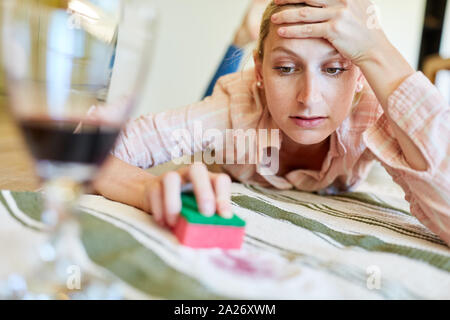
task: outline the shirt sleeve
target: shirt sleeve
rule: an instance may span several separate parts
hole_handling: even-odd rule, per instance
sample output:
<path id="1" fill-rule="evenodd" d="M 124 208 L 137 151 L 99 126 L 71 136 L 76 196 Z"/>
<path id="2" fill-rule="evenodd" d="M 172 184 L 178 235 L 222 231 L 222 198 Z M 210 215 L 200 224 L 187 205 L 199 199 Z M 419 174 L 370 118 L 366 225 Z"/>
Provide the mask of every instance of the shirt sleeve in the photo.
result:
<path id="1" fill-rule="evenodd" d="M 170 161 L 175 158 L 196 153 L 208 147 L 213 136 L 204 134 L 206 130 L 211 129 L 216 133 L 222 132 L 231 126 L 230 119 L 229 94 L 224 88 L 219 79 L 214 89 L 213 94 L 202 101 L 177 109 L 155 114 L 150 113 L 128 122 L 124 127 L 119 136 L 114 149 L 112 155 L 132 165 L 145 169 Z"/>
<path id="2" fill-rule="evenodd" d="M 364 133 L 364 140 L 369 149 L 383 165 L 396 183 L 402 187 L 410 204 L 411 213 L 433 232 L 450 245 L 450 164 L 449 160 L 450 148 L 450 108 L 435 86 L 421 73 L 421 72 L 417 72 L 405 80 L 389 98 L 387 109 L 391 118 L 410 138 L 420 151 L 425 159 L 428 167 L 427 171 L 418 171 L 411 168 L 407 162 L 389 124 L 386 115 L 381 116 L 375 124 Z"/>

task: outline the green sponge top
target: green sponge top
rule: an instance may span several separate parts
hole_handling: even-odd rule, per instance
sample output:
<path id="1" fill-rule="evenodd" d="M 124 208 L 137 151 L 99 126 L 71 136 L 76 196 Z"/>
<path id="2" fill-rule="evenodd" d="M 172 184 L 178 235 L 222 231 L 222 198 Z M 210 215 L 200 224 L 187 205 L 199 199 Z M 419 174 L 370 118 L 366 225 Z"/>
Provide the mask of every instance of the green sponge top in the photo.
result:
<path id="1" fill-rule="evenodd" d="M 199 211 L 194 194 L 191 192 L 184 192 L 181 194 L 182 206 L 181 215 L 190 223 L 198 224 L 226 226 L 243 227 L 245 226 L 245 221 L 240 218 L 235 214 L 233 214 L 233 217 L 229 219 L 224 218 L 218 215 L 217 213 L 211 217 L 207 217 L 201 214 Z"/>

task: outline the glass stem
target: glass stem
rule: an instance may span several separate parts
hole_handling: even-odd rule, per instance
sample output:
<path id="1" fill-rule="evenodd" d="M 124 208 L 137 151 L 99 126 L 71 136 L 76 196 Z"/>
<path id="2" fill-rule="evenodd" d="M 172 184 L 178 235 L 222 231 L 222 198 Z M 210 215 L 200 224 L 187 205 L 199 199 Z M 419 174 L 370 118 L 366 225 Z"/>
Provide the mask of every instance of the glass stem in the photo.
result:
<path id="1" fill-rule="evenodd" d="M 68 280 L 71 270 L 76 269 L 81 270 L 81 266 L 77 265 L 80 260 L 80 255 L 84 254 L 80 239 L 80 232 L 78 216 L 74 207 L 81 193 L 81 186 L 77 183 L 70 179 L 64 178 L 59 178 L 48 181 L 44 186 L 44 194 L 45 208 L 43 213 L 41 219 L 47 227 L 49 234 L 49 240 L 39 247 L 39 256 L 44 263 L 43 268 L 37 271 L 37 276 L 42 280 L 47 279 L 43 282 L 53 283 L 53 291 L 61 294 L 65 294 L 71 290 Z M 50 281 L 49 277 L 54 279 L 57 283 Z"/>

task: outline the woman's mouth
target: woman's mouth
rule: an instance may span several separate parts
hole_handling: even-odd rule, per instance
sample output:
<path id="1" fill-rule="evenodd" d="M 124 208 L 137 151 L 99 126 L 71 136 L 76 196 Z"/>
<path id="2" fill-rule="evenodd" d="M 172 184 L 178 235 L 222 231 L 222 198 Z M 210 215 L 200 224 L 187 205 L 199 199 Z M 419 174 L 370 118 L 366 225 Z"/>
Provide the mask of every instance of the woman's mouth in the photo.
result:
<path id="1" fill-rule="evenodd" d="M 328 118 L 326 117 L 318 117 L 320 116 L 314 117 L 307 117 L 299 116 L 297 117 L 290 117 L 294 122 L 296 125 L 302 128 L 314 128 L 320 126 Z"/>

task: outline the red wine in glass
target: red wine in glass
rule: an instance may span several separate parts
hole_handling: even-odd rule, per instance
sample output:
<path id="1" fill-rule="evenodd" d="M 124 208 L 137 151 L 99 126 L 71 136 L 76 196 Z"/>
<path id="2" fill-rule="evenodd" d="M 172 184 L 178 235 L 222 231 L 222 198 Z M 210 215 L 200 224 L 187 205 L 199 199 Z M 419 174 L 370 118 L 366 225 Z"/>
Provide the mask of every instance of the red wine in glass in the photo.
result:
<path id="1" fill-rule="evenodd" d="M 37 160 L 38 172 L 43 178 L 47 178 L 48 173 L 45 168 L 66 165 L 71 165 L 76 168 L 87 167 L 92 167 L 93 171 L 101 165 L 114 145 L 120 130 L 119 126 L 94 121 L 90 122 L 83 121 L 83 122 L 67 120 L 56 120 L 41 118 L 43 119 L 29 119 L 20 121 L 19 123 L 26 141 L 34 158 Z M 82 171 L 78 170 L 77 178 L 84 182 L 93 178 L 91 174 L 87 174 L 83 177 Z"/>
<path id="2" fill-rule="evenodd" d="M 34 156 L 37 160 L 42 160 L 88 164 L 101 165 L 110 150 L 113 146 L 121 128 L 116 126 L 96 124 L 89 124 L 83 123 L 82 128 L 79 132 L 75 132 L 79 123 L 66 120 L 53 121 L 55 120 L 28 120 L 20 123 L 25 138 Z"/>

